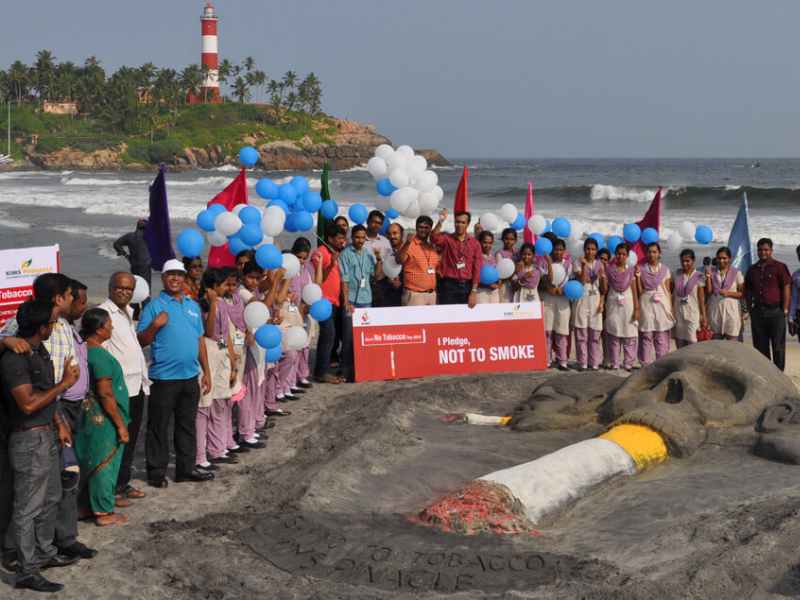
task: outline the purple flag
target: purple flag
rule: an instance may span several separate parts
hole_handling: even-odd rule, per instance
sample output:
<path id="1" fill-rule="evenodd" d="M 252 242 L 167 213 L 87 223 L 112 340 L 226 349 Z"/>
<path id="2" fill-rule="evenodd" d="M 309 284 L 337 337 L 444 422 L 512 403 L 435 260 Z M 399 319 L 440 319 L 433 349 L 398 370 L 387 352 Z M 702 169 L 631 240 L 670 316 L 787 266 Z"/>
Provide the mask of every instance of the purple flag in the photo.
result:
<path id="1" fill-rule="evenodd" d="M 165 167 L 163 163 L 159 172 L 149 190 L 149 216 L 144 231 L 144 238 L 148 246 L 153 270 L 160 271 L 167 260 L 176 258 L 172 245 L 172 241 L 165 178 Z"/>

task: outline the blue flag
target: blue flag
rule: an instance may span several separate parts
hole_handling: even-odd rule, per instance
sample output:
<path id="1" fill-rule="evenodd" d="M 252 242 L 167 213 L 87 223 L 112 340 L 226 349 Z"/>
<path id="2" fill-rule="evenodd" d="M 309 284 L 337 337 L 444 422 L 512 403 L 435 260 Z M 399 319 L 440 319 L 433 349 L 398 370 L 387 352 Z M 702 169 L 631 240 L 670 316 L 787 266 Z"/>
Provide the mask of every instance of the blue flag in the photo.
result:
<path id="1" fill-rule="evenodd" d="M 728 246 L 731 250 L 732 254 L 731 266 L 735 267 L 744 275 L 748 269 L 755 261 L 755 257 L 751 240 L 749 217 L 747 198 L 745 193 L 735 221 L 729 237 Z"/>
<path id="2" fill-rule="evenodd" d="M 165 177 L 165 167 L 163 163 L 159 172 L 149 190 L 149 216 L 144 231 L 144 238 L 148 246 L 153 270 L 160 271 L 167 260 L 175 258 L 175 253 L 172 246 L 172 242 Z"/>

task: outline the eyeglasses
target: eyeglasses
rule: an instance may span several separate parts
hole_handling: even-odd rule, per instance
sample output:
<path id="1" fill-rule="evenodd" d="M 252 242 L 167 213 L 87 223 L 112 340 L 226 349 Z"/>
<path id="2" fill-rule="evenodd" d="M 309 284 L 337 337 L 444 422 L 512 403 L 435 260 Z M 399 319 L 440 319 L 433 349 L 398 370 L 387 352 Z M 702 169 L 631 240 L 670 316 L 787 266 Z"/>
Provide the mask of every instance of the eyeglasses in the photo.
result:
<path id="1" fill-rule="evenodd" d="M 136 289 L 132 287 L 118 286 L 113 286 L 116 291 L 123 292 L 128 292 L 132 293 Z"/>

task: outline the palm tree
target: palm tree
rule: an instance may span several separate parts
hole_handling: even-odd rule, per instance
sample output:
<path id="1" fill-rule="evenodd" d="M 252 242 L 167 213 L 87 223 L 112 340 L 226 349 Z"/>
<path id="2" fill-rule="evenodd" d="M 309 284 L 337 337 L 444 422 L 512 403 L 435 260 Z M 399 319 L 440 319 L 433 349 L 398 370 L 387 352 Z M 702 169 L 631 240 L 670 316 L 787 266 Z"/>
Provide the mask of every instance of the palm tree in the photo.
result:
<path id="1" fill-rule="evenodd" d="M 27 91 L 27 87 L 29 80 L 28 73 L 28 69 L 25 64 L 18 60 L 12 64 L 7 73 L 7 78 L 9 85 L 13 90 L 18 105 L 20 104 L 23 94 Z"/>
<path id="2" fill-rule="evenodd" d="M 198 64 L 192 64 L 183 70 L 180 76 L 180 83 L 181 87 L 188 95 L 191 101 L 192 96 L 196 98 L 199 93 L 203 78 L 203 73 Z"/>
<path id="3" fill-rule="evenodd" d="M 254 72 L 254 77 L 255 85 L 258 86 L 257 98 L 258 103 L 261 103 L 261 99 L 262 87 L 265 83 L 267 78 L 265 73 L 259 69 Z"/>
<path id="4" fill-rule="evenodd" d="M 276 92 L 272 95 L 271 100 L 272 106 L 275 114 L 276 126 L 280 126 L 280 114 L 281 104 L 282 98 L 280 94 Z"/>
<path id="5" fill-rule="evenodd" d="M 240 103 L 244 103 L 249 97 L 249 91 L 248 86 L 244 79 L 240 77 L 237 77 L 233 85 L 233 91 L 232 93 L 233 97 L 238 99 Z"/>
<path id="6" fill-rule="evenodd" d="M 288 111 L 294 111 L 297 105 L 298 101 L 298 95 L 293 91 L 286 96 L 285 105 Z"/>
<path id="7" fill-rule="evenodd" d="M 208 64 L 202 64 L 201 69 L 203 76 L 204 103 L 208 102 L 207 96 L 209 87 L 208 86 L 211 78 L 212 70 Z"/>
<path id="8" fill-rule="evenodd" d="M 147 62 L 138 69 L 138 87 L 143 90 L 143 98 L 148 99 L 155 76 L 156 76 L 157 70 L 155 66 L 152 62 Z"/>
<path id="9" fill-rule="evenodd" d="M 227 59 L 223 59 L 219 64 L 218 69 L 218 78 L 219 82 L 225 84 L 232 72 L 232 66 L 231 62 Z M 223 96 L 225 95 L 223 92 Z"/>
<path id="10" fill-rule="evenodd" d="M 255 61 L 253 57 L 252 56 L 248 56 L 247 58 L 246 56 L 244 63 L 244 67 L 248 73 L 252 71 L 254 69 Z"/>
<path id="11" fill-rule="evenodd" d="M 297 76 L 296 72 L 292 71 L 287 71 L 284 75 L 282 83 L 287 88 L 291 91 L 295 88 L 296 80 L 297 80 Z"/>

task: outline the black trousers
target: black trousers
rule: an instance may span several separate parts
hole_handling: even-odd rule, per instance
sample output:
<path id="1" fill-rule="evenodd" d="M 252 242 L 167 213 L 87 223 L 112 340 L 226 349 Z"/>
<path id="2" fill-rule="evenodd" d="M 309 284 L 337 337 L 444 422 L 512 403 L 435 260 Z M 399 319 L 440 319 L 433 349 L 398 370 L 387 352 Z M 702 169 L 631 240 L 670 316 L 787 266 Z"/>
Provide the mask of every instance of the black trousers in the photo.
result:
<path id="1" fill-rule="evenodd" d="M 175 471 L 176 476 L 185 475 L 195 469 L 196 445 L 196 419 L 200 395 L 200 387 L 197 377 L 184 380 L 154 380 L 151 387 L 151 392 L 148 403 L 148 415 L 145 447 L 148 479 L 152 479 L 165 476 L 169 460 L 169 427 L 171 416 L 175 419 L 174 427 Z"/>
<path id="2" fill-rule="evenodd" d="M 372 307 L 398 307 L 402 305 L 401 299 L 402 287 L 396 290 L 389 278 L 383 278 L 372 283 L 372 292 L 373 296 Z"/>
<path id="3" fill-rule="evenodd" d="M 77 488 L 62 492 L 61 499 L 57 506 L 56 512 L 54 545 L 60 550 L 68 548 L 77 542 L 78 530 Z M 60 400 L 59 405 L 60 413 L 69 425 L 73 442 L 78 433 L 78 416 L 82 402 L 77 401 Z"/>
<path id="4" fill-rule="evenodd" d="M 786 318 L 781 306 L 767 309 L 759 309 L 755 306 L 751 311 L 753 346 L 776 365 L 783 372 L 785 368 Z"/>
<path id="5" fill-rule="evenodd" d="M 13 473 L 8 456 L 8 450 L 4 447 L 0 447 L 0 551 L 4 555 L 15 550 L 15 544 L 13 538 L 13 532 L 10 527 L 13 507 L 14 495 L 14 480 Z"/>
<path id="6" fill-rule="evenodd" d="M 459 280 L 448 278 L 444 278 L 441 283 L 439 289 L 439 304 L 467 304 L 469 299 L 469 295 L 472 289 L 472 280 Z"/>
<path id="7" fill-rule="evenodd" d="M 129 410 L 130 421 L 127 427 L 129 435 L 129 442 L 125 445 L 119 471 L 116 487 L 116 492 L 121 493 L 129 483 L 131 478 L 131 471 L 135 450 L 142 421 L 146 395 L 140 387 L 139 394 L 130 397 Z"/>

